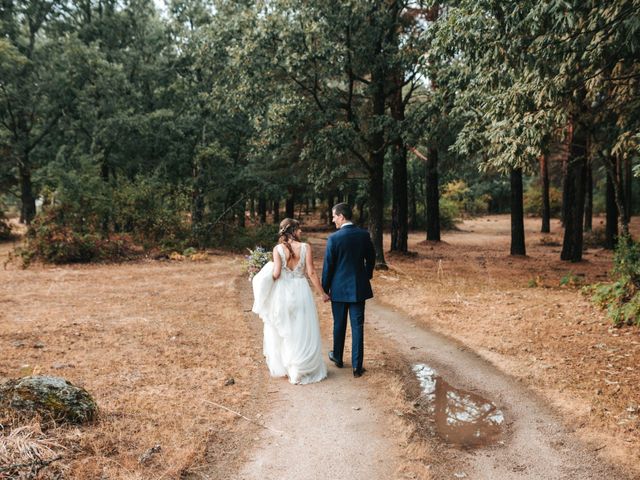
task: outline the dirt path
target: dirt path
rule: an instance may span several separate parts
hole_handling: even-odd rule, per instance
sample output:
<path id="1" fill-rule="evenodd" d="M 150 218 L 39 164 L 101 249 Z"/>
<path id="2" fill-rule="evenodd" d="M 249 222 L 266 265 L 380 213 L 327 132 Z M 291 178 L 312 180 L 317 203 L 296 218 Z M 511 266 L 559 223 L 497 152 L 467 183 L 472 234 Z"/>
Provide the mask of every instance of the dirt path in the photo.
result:
<path id="1" fill-rule="evenodd" d="M 327 359 L 329 370 L 327 379 L 319 383 L 301 386 L 291 384 L 284 379 L 274 378 L 269 379 L 268 393 L 271 409 L 261 420 L 266 427 L 259 436 L 257 443 L 259 447 L 250 454 L 248 461 L 235 478 L 239 480 L 266 480 L 340 478 L 357 480 L 384 479 L 392 478 L 395 467 L 391 420 L 376 397 L 376 393 L 364 378 L 354 379 L 348 364 L 342 369 L 335 368 Z M 327 352 L 331 341 L 328 330 L 329 324 L 326 305 L 319 305 L 322 313 L 323 352 Z M 242 300 L 245 307 L 249 307 L 251 298 L 244 294 Z M 256 324 L 263 324 L 256 315 L 251 314 Z"/>
<path id="2" fill-rule="evenodd" d="M 313 385 L 297 386 L 275 381 L 274 389 L 268 391 L 272 397 L 272 409 L 264 420 L 271 430 L 265 430 L 260 439 L 260 446 L 254 453 L 237 478 L 242 480 L 293 479 L 297 480 L 326 478 L 371 479 L 391 479 L 394 471 L 392 440 L 387 435 L 385 425 L 388 419 L 377 407 L 375 392 L 370 391 L 365 382 L 354 379 L 349 369 L 332 369 L 328 378 L 324 381 Z"/>
<path id="3" fill-rule="evenodd" d="M 367 305 L 367 348 L 365 360 L 370 371 L 362 380 L 354 381 L 348 368 L 337 370 L 330 364 L 330 378 L 318 384 L 301 387 L 271 378 L 272 409 L 263 419 L 271 430 L 265 430 L 237 479 L 314 479 L 323 478 L 386 479 L 404 477 L 396 468 L 402 461 L 402 447 L 392 432 L 395 412 L 381 398 L 383 394 L 375 389 L 377 369 L 385 369 L 385 363 L 371 360 L 378 357 L 375 348 L 392 348 L 390 355 L 401 359 L 406 366 L 405 377 L 411 376 L 410 364 L 426 363 L 454 386 L 482 396 L 493 402 L 504 413 L 506 426 L 503 441 L 493 446 L 474 449 L 462 449 L 444 446 L 435 436 L 427 439 L 442 458 L 432 458 L 435 468 L 427 464 L 428 478 L 510 479 L 578 479 L 631 478 L 599 459 L 596 448 L 581 443 L 537 394 L 524 386 L 460 343 L 416 324 L 415 320 L 374 300 Z M 325 345 L 330 345 L 330 315 L 320 306 Z M 316 251 L 322 251 L 322 239 L 313 239 Z"/>

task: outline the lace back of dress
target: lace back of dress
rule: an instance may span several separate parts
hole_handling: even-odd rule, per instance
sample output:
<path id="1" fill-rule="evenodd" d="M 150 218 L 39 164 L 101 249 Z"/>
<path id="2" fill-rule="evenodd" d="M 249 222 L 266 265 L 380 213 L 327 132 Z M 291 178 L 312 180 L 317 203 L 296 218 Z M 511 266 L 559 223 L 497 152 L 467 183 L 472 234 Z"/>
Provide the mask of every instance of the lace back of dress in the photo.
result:
<path id="1" fill-rule="evenodd" d="M 305 269 L 306 245 L 307 244 L 301 243 L 300 257 L 298 261 L 293 269 L 289 269 L 287 265 L 287 261 L 286 256 L 284 249 L 285 249 L 284 245 L 280 244 L 278 249 L 280 255 L 283 268 L 282 270 L 290 273 L 295 276 L 302 277 L 305 275 L 306 267 Z"/>

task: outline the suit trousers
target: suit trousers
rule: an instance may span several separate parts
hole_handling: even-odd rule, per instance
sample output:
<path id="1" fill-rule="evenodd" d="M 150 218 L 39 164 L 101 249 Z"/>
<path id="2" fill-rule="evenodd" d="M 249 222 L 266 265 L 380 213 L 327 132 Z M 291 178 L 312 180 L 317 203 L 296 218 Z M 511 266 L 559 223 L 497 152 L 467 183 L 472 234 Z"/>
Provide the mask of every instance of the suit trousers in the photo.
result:
<path id="1" fill-rule="evenodd" d="M 349 316 L 352 336 L 352 365 L 353 369 L 361 369 L 363 365 L 364 335 L 364 325 L 365 301 L 359 302 L 336 302 L 332 301 L 332 310 L 334 322 L 333 329 L 333 354 L 335 358 L 341 361 L 343 356 L 346 331 L 347 321 L 347 316 Z"/>

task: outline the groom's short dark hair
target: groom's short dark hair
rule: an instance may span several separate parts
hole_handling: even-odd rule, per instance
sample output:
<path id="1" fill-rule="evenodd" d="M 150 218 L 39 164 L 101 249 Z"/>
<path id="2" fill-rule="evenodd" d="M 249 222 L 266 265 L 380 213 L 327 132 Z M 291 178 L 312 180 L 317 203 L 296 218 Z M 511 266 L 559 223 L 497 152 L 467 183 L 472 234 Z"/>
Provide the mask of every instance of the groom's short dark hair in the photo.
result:
<path id="1" fill-rule="evenodd" d="M 332 208 L 333 212 L 337 215 L 343 215 L 346 220 L 351 220 L 352 218 L 352 209 L 350 205 L 346 203 L 338 203 Z"/>

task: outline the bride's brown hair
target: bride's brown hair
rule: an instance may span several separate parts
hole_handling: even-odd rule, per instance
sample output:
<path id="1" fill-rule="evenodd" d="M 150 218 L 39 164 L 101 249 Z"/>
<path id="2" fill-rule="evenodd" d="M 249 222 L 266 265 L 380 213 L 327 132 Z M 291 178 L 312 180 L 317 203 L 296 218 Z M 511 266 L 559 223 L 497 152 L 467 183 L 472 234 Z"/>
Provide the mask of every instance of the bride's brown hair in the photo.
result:
<path id="1" fill-rule="evenodd" d="M 289 251 L 292 258 L 296 258 L 294 252 L 289 242 L 291 240 L 301 241 L 296 235 L 296 231 L 300 228 L 300 222 L 297 220 L 289 218 L 285 218 L 280 224 L 278 243 L 284 244 Z"/>

